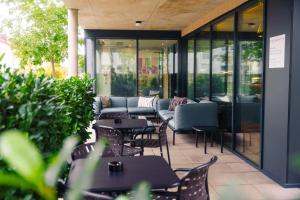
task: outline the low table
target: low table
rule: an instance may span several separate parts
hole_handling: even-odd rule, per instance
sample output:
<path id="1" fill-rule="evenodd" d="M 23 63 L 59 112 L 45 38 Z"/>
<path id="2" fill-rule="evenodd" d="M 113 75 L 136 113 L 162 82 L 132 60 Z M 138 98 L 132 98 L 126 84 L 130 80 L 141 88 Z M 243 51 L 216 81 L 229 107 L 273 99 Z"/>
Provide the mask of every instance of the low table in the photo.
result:
<path id="1" fill-rule="evenodd" d="M 99 165 L 94 173 L 92 182 L 90 187 L 85 189 L 92 192 L 126 192 L 131 190 L 133 186 L 134 186 L 142 181 L 145 181 L 151 184 L 152 189 L 162 189 L 170 187 L 178 183 L 179 179 L 175 173 L 172 169 L 162 157 L 158 156 L 140 156 L 136 157 L 107 157 L 101 159 L 101 164 Z M 69 188 L 76 182 L 82 171 L 85 162 L 88 162 L 88 159 L 78 159 L 73 162 L 69 174 L 67 183 Z M 117 160 L 122 161 L 124 170 L 115 174 L 111 174 L 108 170 L 108 162 Z"/>
<path id="2" fill-rule="evenodd" d="M 198 135 L 199 133 L 203 133 L 204 135 L 204 152 L 206 155 L 207 151 L 207 143 L 206 138 L 208 137 L 206 137 L 207 135 L 205 134 L 209 133 L 211 136 L 211 146 L 213 146 L 213 135 L 217 130 L 218 132 L 218 128 L 216 127 L 211 127 L 199 126 L 196 126 L 192 127 L 193 131 L 196 135 L 196 147 L 198 147 Z M 223 153 L 223 132 L 221 132 L 221 139 L 220 137 L 221 145 L 221 153 Z"/>
<path id="3" fill-rule="evenodd" d="M 97 120 L 95 124 L 97 126 L 104 126 L 111 127 L 115 129 L 129 129 L 144 128 L 148 127 L 148 123 L 146 119 L 122 119 L 122 122 L 120 123 L 115 123 L 114 119 L 104 119 L 102 120 Z"/>

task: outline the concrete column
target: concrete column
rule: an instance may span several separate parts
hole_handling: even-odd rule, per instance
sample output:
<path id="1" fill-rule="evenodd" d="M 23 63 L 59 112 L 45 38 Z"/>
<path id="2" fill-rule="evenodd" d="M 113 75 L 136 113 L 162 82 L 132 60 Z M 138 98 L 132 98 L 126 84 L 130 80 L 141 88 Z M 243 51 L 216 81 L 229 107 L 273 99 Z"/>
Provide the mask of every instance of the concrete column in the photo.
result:
<path id="1" fill-rule="evenodd" d="M 71 76 L 77 76 L 78 74 L 78 9 L 68 9 L 68 62 L 69 68 L 68 75 Z"/>

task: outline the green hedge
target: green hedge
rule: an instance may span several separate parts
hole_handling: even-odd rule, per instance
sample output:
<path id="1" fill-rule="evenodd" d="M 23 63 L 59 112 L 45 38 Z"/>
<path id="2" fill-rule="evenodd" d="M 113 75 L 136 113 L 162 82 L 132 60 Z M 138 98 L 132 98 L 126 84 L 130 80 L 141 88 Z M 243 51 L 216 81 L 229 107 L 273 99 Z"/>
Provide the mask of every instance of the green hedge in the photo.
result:
<path id="1" fill-rule="evenodd" d="M 53 154 L 58 152 L 62 145 L 65 138 L 71 135 L 78 135 L 81 142 L 85 141 L 89 137 L 89 133 L 86 129 L 90 124 L 93 119 L 93 102 L 94 98 L 93 87 L 93 80 L 87 76 L 81 77 L 74 77 L 64 80 L 57 80 L 47 77 L 43 74 L 39 75 L 30 72 L 26 74 L 11 70 L 4 65 L 0 64 L 0 133 L 6 130 L 13 129 L 17 129 L 28 133 L 28 137 L 37 145 L 42 152 L 45 159 L 49 159 Z M 14 199 L 8 196 L 15 196 L 15 191 L 5 191 L 0 188 L 0 199 Z M 6 166 L 2 163 L 0 157 L 0 170 L 8 170 Z M 8 192 L 12 195 L 2 196 L 8 194 Z"/>

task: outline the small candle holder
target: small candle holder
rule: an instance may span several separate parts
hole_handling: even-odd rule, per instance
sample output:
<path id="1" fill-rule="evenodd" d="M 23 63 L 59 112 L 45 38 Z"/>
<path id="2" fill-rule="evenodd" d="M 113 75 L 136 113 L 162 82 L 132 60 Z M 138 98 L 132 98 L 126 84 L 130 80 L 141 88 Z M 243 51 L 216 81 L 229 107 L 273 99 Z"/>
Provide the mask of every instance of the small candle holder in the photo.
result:
<path id="1" fill-rule="evenodd" d="M 123 170 L 123 163 L 120 161 L 110 161 L 109 163 L 108 161 L 108 166 L 109 172 L 113 173 L 122 172 Z"/>

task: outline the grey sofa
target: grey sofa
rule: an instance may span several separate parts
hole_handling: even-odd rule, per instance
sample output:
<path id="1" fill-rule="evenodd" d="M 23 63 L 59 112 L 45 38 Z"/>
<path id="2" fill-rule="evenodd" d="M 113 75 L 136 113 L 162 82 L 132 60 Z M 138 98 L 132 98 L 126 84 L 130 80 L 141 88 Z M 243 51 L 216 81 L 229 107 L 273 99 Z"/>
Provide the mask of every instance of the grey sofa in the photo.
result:
<path id="1" fill-rule="evenodd" d="M 173 118 L 168 125 L 173 131 L 173 144 L 175 144 L 175 134 L 178 132 L 192 131 L 192 126 L 211 127 L 218 127 L 218 119 L 217 104 L 213 102 L 204 100 L 199 103 L 195 102 L 191 100 L 188 100 L 187 104 L 180 105 L 176 106 L 174 111 L 170 111 L 168 110 L 170 99 L 159 99 L 157 105 L 157 110 L 159 116 L 163 121 L 169 118 Z"/>
<path id="2" fill-rule="evenodd" d="M 109 108 L 103 108 L 100 97 L 96 97 L 95 99 L 94 106 L 94 112 L 96 116 L 98 116 L 102 113 L 106 113 L 123 112 L 127 112 L 131 115 L 156 115 L 157 107 L 156 109 L 157 102 L 155 99 L 153 102 L 153 106 L 150 108 L 142 107 L 138 107 L 138 103 L 139 97 L 110 97 L 111 101 L 111 107 Z"/>

